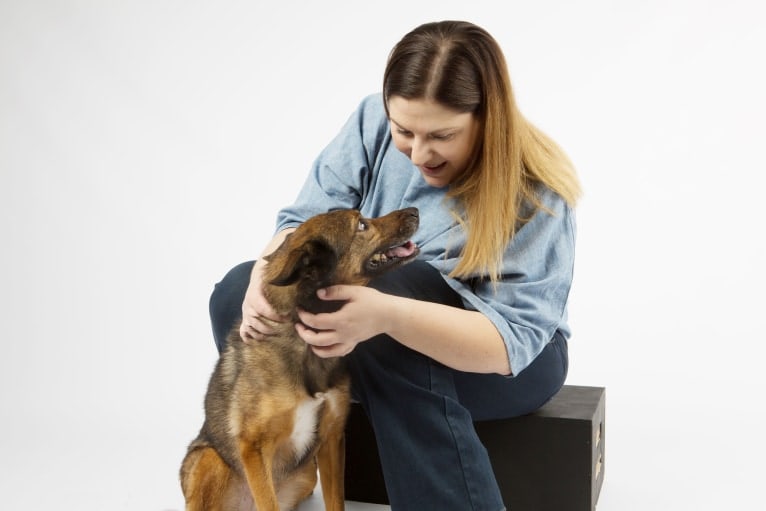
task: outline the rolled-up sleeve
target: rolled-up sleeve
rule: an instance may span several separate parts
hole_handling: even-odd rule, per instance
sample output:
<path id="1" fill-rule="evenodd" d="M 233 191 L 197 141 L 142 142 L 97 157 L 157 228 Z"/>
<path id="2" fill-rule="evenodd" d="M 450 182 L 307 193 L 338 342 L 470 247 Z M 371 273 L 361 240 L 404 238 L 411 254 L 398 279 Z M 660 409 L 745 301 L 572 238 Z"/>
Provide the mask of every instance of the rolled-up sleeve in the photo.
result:
<path id="1" fill-rule="evenodd" d="M 458 280 L 446 277 L 447 281 L 462 297 L 466 307 L 483 313 L 495 326 L 504 340 L 513 375 L 517 375 L 527 367 L 543 349 L 558 329 L 567 339 L 570 333 L 567 321 L 567 303 L 573 277 L 574 253 L 576 230 L 574 211 L 566 205 L 564 201 L 550 193 L 545 204 L 550 211 L 539 210 L 517 233 L 505 253 L 502 268 L 502 280 L 496 284 L 481 278 Z"/>

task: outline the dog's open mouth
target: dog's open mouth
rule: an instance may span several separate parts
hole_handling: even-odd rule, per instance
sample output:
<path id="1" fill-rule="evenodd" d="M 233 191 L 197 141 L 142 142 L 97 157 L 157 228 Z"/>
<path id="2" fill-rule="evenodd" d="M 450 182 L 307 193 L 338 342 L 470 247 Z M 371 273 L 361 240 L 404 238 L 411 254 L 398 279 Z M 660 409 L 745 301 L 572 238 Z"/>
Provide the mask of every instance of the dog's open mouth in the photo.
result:
<path id="1" fill-rule="evenodd" d="M 367 267 L 371 270 L 379 270 L 390 265 L 408 261 L 417 255 L 419 250 L 416 244 L 412 241 L 408 241 L 403 244 L 391 247 L 383 251 L 377 252 L 367 261 Z"/>

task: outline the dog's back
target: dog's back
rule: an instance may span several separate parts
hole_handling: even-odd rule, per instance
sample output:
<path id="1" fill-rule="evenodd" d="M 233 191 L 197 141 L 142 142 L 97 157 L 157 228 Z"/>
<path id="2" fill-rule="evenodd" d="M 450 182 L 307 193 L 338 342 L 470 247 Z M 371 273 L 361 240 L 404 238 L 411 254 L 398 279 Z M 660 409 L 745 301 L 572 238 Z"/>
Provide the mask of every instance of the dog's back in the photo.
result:
<path id="1" fill-rule="evenodd" d="M 291 318 L 271 340 L 245 343 L 234 328 L 210 380 L 205 400 L 205 422 L 198 436 L 190 445 L 181 469 L 181 482 L 188 510 L 213 510 L 252 509 L 254 505 L 260 511 L 292 509 L 312 492 L 317 482 L 317 463 L 320 471 L 326 509 L 333 510 L 343 509 L 343 432 L 349 404 L 349 378 L 342 358 L 319 358 L 298 336 L 293 326 L 297 319 L 297 306 L 311 311 L 336 309 L 342 304 L 320 301 L 315 294 L 319 288 L 341 283 L 364 284 L 376 275 L 411 260 L 417 253 L 417 248 L 408 240 L 417 228 L 417 209 L 399 210 L 378 219 L 364 219 L 354 210 L 337 211 L 314 217 L 302 225 L 267 259 L 264 294 L 277 312 Z"/>

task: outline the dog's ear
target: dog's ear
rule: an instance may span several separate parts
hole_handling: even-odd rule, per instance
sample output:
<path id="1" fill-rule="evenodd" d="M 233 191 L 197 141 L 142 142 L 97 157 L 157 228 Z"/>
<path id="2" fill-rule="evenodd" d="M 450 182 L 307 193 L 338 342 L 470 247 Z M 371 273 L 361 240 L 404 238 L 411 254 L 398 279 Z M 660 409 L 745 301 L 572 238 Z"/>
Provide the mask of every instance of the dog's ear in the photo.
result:
<path id="1" fill-rule="evenodd" d="M 336 251 L 323 239 L 311 239 L 294 248 L 281 251 L 286 247 L 281 247 L 273 254 L 265 258 L 271 263 L 277 263 L 281 269 L 279 273 L 268 282 L 277 286 L 285 286 L 293 284 L 301 280 L 313 281 L 318 283 L 326 279 L 336 266 L 338 257 Z"/>

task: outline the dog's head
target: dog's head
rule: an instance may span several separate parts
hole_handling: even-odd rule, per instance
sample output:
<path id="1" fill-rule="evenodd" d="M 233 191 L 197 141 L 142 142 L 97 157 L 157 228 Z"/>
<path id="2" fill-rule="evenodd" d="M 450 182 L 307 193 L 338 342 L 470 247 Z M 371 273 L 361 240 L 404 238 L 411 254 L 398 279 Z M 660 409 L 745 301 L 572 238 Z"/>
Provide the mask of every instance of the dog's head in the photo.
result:
<path id="1" fill-rule="evenodd" d="M 338 210 L 314 216 L 301 225 L 285 239 L 278 249 L 265 258 L 269 263 L 266 267 L 264 276 L 266 284 L 264 294 L 276 309 L 284 312 L 298 305 L 308 310 L 316 309 L 322 305 L 316 297 L 316 291 L 321 288 L 336 284 L 364 285 L 373 278 L 389 270 L 413 260 L 418 252 L 418 248 L 410 239 L 419 226 L 418 210 L 414 208 L 405 208 L 374 219 L 363 218 L 357 210 Z"/>

